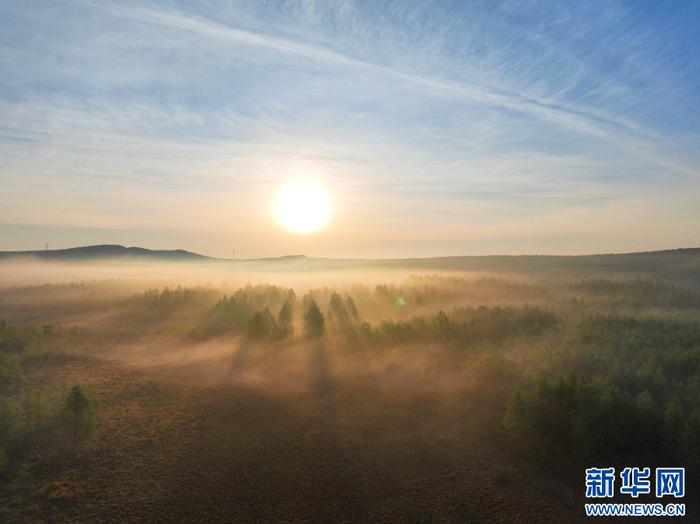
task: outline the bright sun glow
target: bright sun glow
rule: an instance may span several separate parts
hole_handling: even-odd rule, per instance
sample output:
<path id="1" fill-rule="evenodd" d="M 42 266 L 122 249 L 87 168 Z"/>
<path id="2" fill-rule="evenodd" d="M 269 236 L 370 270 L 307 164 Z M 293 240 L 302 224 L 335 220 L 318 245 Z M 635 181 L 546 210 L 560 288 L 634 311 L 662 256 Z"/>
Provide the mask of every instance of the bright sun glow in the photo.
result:
<path id="1" fill-rule="evenodd" d="M 284 186 L 279 193 L 275 209 L 275 217 L 282 227 L 291 232 L 303 234 L 319 231 L 326 225 L 330 216 L 330 200 L 324 191 L 318 185 L 306 182 L 298 182 Z"/>

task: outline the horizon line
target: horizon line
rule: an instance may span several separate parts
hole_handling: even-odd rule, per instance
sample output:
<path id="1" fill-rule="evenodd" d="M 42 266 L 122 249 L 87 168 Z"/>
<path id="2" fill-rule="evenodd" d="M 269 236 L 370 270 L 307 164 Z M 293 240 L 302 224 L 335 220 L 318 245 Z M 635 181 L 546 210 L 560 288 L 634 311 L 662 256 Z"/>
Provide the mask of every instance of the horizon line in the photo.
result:
<path id="1" fill-rule="evenodd" d="M 288 254 L 263 257 L 241 258 L 227 258 L 208 255 L 180 248 L 168 249 L 156 249 L 136 245 L 110 244 L 91 244 L 55 249 L 23 250 L 0 250 L 0 255 L 25 255 L 32 256 L 53 253 L 99 248 L 120 248 L 126 250 L 139 250 L 154 254 L 163 253 L 180 253 L 217 261 L 236 261 L 240 262 L 300 258 L 312 260 L 359 261 L 406 260 L 421 260 L 459 258 L 486 258 L 509 257 L 585 257 L 619 255 L 635 255 L 659 253 L 700 250 L 700 246 L 681 247 L 635 251 L 613 252 L 601 252 L 581 254 L 545 254 L 529 253 L 509 254 L 505 253 L 493 254 L 461 255 L 443 255 L 371 258 L 365 257 L 346 257 L 310 256 L 303 254 Z"/>

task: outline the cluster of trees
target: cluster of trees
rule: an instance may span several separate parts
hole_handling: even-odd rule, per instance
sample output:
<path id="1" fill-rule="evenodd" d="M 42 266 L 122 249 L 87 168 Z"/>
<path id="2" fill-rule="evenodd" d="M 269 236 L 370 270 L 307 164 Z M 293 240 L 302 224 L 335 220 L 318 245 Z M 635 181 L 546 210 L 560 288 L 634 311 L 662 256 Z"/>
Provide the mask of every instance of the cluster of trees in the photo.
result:
<path id="1" fill-rule="evenodd" d="M 195 331 L 198 336 L 209 336 L 236 332 L 248 334 L 251 338 L 283 338 L 290 335 L 293 330 L 293 314 L 297 301 L 296 295 L 293 289 L 286 289 L 275 286 L 260 285 L 256 286 L 247 286 L 238 290 L 234 294 L 220 298 L 210 309 L 206 311 Z M 271 312 L 277 310 L 276 318 Z"/>
<path id="2" fill-rule="evenodd" d="M 294 331 L 294 305 L 290 300 L 285 300 L 280 308 L 276 318 L 272 314 L 268 307 L 252 312 L 245 325 L 245 334 L 249 339 L 278 340 L 286 338 L 292 335 Z M 311 338 L 323 336 L 326 330 L 326 319 L 312 295 L 306 295 L 302 302 L 304 310 L 303 317 L 304 335 Z"/>
<path id="3" fill-rule="evenodd" d="M 294 330 L 294 311 L 299 305 L 302 309 L 303 332 L 304 336 L 312 338 L 323 336 L 327 329 L 327 319 L 333 325 L 334 329 L 346 334 L 355 333 L 355 326 L 360 317 L 354 301 L 349 295 L 343 298 L 337 293 L 332 293 L 330 297 L 327 310 L 325 316 L 312 293 L 303 297 L 300 305 L 296 303 L 295 297 L 291 295 L 284 301 L 275 319 L 268 307 L 252 312 L 246 324 L 246 334 L 251 338 L 280 339 L 290 336 Z"/>
<path id="4" fill-rule="evenodd" d="M 615 280 L 598 278 L 580 281 L 570 284 L 569 289 L 580 296 L 610 302 L 617 305 L 638 308 L 670 308 L 687 309 L 700 308 L 700 292 L 694 289 L 686 288 L 675 285 L 640 279 L 626 280 Z"/>
<path id="5" fill-rule="evenodd" d="M 551 312 L 527 305 L 519 307 L 478 307 L 456 308 L 448 315 L 443 310 L 432 316 L 417 316 L 402 320 L 385 320 L 374 326 L 360 317 L 357 305 L 352 296 L 333 292 L 329 293 L 326 308 L 319 306 L 316 297 L 317 293 L 309 293 L 298 301 L 292 289 L 284 291 L 271 286 L 258 286 L 239 290 L 231 296 L 225 296 L 206 312 L 196 330 L 198 336 L 209 336 L 228 333 L 243 333 L 251 339 L 276 340 L 288 337 L 294 333 L 294 318 L 297 313 L 303 324 L 303 334 L 312 337 L 321 336 L 328 330 L 344 344 L 351 347 L 360 344 L 392 344 L 397 343 L 441 341 L 459 345 L 487 342 L 500 343 L 508 339 L 537 337 L 558 323 L 558 317 Z M 387 286 L 379 286 L 375 292 L 392 297 L 397 290 Z"/>
<path id="6" fill-rule="evenodd" d="M 251 339 L 265 339 L 269 340 L 282 339 L 290 336 L 293 332 L 293 309 L 291 303 L 286 299 L 280 309 L 276 318 L 272 314 L 269 308 L 265 307 L 261 310 L 253 311 L 246 322 L 245 327 L 245 334 Z"/>
<path id="7" fill-rule="evenodd" d="M 0 320 L 0 392 L 22 385 L 27 381 L 22 368 L 27 362 L 43 358 L 47 355 L 53 343 L 66 335 L 62 329 L 48 325 L 38 328 L 28 325 L 16 326 Z"/>
<path id="8" fill-rule="evenodd" d="M 599 279 L 581 281 L 565 286 L 577 296 L 593 300 L 598 310 L 607 311 L 600 303 L 614 306 L 607 312 L 589 315 L 586 308 L 561 316 L 532 305 L 500 307 L 465 307 L 407 318 L 415 306 L 462 297 L 468 289 L 470 299 L 486 291 L 516 302 L 524 296 L 546 299 L 552 308 L 557 304 L 542 287 L 494 279 L 464 279 L 460 277 L 414 277 L 410 286 L 383 285 L 356 290 L 362 306 L 378 312 L 394 311 L 396 318 L 373 324 L 361 319 L 355 297 L 328 289 L 317 290 L 298 300 L 293 290 L 272 286 L 247 286 L 219 300 L 203 314 L 197 332 L 203 335 L 238 333 L 252 340 L 279 341 L 292 336 L 297 328 L 304 337 L 319 337 L 329 333 L 345 347 L 433 344 L 456 348 L 467 347 L 500 348 L 487 376 L 502 385 L 482 384 L 491 388 L 481 404 L 525 453 L 550 461 L 553 455 L 582 464 L 599 463 L 666 463 L 700 467 L 700 325 L 697 321 L 657 317 L 623 316 L 613 313 L 615 305 L 685 308 L 697 307 L 698 294 L 694 291 L 640 280 L 622 281 Z M 169 312 L 194 299 L 187 290 L 144 293 L 142 300 L 153 310 Z M 516 340 L 519 346 L 532 348 L 525 361 L 515 365 L 505 349 Z M 7 348 L 17 343 L 7 336 Z M 0 383 L 9 381 L 0 373 Z"/>
<path id="9" fill-rule="evenodd" d="M 471 302 L 513 301 L 513 302 L 542 300 L 548 298 L 550 294 L 543 286 L 525 282 L 492 277 L 479 277 L 475 278 L 453 275 L 436 275 L 413 275 L 406 283 L 410 286 L 402 292 L 410 294 L 415 293 L 423 303 L 443 303 L 447 301 L 462 301 L 466 299 Z"/>
<path id="10" fill-rule="evenodd" d="M 214 306 L 206 312 L 195 332 L 198 336 L 209 336 L 228 333 L 240 333 L 252 340 L 280 340 L 291 336 L 294 332 L 296 310 L 301 309 L 301 319 L 303 323 L 303 331 L 306 336 L 315 337 L 323 335 L 326 330 L 326 319 L 312 294 L 307 294 L 299 302 L 293 289 L 286 290 L 273 286 L 250 286 L 237 291 L 232 296 L 225 296 L 218 300 Z M 334 316 L 339 321 L 352 315 L 357 316 L 357 311 L 351 299 L 340 307 L 333 298 L 330 306 Z M 350 312 L 344 308 L 348 307 Z"/>
<path id="11" fill-rule="evenodd" d="M 476 308 L 457 308 L 449 315 L 442 310 L 432 317 L 416 317 L 406 320 L 386 320 L 374 328 L 365 322 L 362 326 L 362 333 L 370 342 L 391 343 L 442 341 L 462 346 L 487 342 L 500 343 L 507 339 L 538 336 L 551 327 L 557 325 L 558 319 L 555 314 L 532 306 L 516 307 L 489 307 L 481 306 Z"/>
<path id="12" fill-rule="evenodd" d="M 0 474 L 6 474 L 9 470 L 13 459 L 46 442 L 54 435 L 61 435 L 74 445 L 91 436 L 95 426 L 95 400 L 79 386 L 75 386 L 57 402 L 52 403 L 39 393 L 27 391 L 29 384 L 23 368 L 29 363 L 47 355 L 48 347 L 65 335 L 63 331 L 48 325 L 40 329 L 34 327 L 9 325 L 5 322 L 0 322 Z"/>
<path id="13" fill-rule="evenodd" d="M 166 319 L 183 308 L 202 305 L 213 292 L 203 288 L 184 288 L 179 286 L 173 289 L 166 287 L 162 290 L 156 289 L 149 289 L 130 298 L 127 303 L 127 314 L 131 320 L 137 319 L 139 320 L 154 321 Z"/>
<path id="14" fill-rule="evenodd" d="M 595 315 L 578 323 L 573 336 L 567 339 L 572 348 L 565 352 L 559 345 L 545 359 L 540 353 L 534 363 L 541 371 L 536 382 L 514 393 L 504 417 L 504 425 L 516 444 L 527 448 L 530 453 L 543 456 L 557 449 L 564 456 L 582 463 L 677 464 L 696 471 L 700 465 L 700 327 L 697 322 L 671 319 L 619 317 L 614 315 Z"/>
<path id="15" fill-rule="evenodd" d="M 25 393 L 21 401 L 13 402 L 5 395 L 0 395 L 0 476 L 11 473 L 13 461 L 20 458 L 38 447 L 62 442 L 75 450 L 80 443 L 89 439 L 94 435 L 96 427 L 96 412 L 98 403 L 94 396 L 79 385 L 74 385 L 57 400 L 51 401 L 39 393 Z"/>

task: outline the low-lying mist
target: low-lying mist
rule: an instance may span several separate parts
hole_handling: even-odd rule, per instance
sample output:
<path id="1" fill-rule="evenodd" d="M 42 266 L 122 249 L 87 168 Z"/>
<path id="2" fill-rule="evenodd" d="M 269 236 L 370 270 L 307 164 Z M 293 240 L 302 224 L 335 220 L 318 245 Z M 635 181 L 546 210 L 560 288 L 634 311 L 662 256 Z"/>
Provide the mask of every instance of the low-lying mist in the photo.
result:
<path id="1" fill-rule="evenodd" d="M 181 449 L 183 474 L 207 488 L 190 494 L 181 483 L 170 488 L 193 505 L 252 495 L 240 485 L 277 486 L 281 498 L 275 502 L 250 502 L 249 513 L 224 515 L 281 517 L 298 489 L 323 492 L 330 500 L 352 491 L 358 519 L 366 517 L 406 491 L 423 500 L 440 500 L 440 509 L 455 519 L 464 515 L 453 494 L 470 492 L 475 482 L 486 482 L 486 499 L 507 496 L 535 515 L 545 500 L 521 491 L 513 480 L 523 475 L 538 477 L 540 482 L 569 485 L 575 494 L 582 466 L 601 463 L 683 463 L 690 469 L 700 455 L 700 378 L 700 291 L 645 274 L 570 272 L 496 271 L 418 270 L 346 264 L 342 269 L 273 266 L 118 261 L 69 263 L 12 260 L 1 262 L 0 317 L 0 390 L 14 422 L 4 430 L 0 447 L 9 458 L 5 470 L 18 490 L 28 490 L 34 479 L 14 474 L 28 459 L 51 464 L 63 453 L 54 447 L 32 448 L 35 416 L 23 399 L 36 394 L 46 399 L 46 414 L 72 380 L 87 387 L 97 399 L 95 439 L 81 444 L 90 465 L 118 459 L 127 472 L 137 459 L 112 457 L 116 445 L 146 450 L 144 431 L 157 441 L 154 450 Z M 151 452 L 162 468 L 175 468 L 161 451 Z M 303 515 L 316 519 L 318 506 L 310 502 Z M 497 473 L 482 465 L 486 455 Z M 132 429 L 131 420 L 139 420 L 144 429 Z M 445 478 L 459 478 L 459 488 Z"/>

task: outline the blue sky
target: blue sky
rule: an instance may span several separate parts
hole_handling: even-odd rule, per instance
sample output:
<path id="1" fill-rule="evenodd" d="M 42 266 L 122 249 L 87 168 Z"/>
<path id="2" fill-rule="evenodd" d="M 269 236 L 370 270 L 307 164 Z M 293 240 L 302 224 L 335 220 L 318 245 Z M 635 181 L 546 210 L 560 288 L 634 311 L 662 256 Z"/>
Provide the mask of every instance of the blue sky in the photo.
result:
<path id="1" fill-rule="evenodd" d="M 235 2 L 94 2 L 80 1 L 9 1 L 0 6 L 0 249 L 25 249 L 107 243 L 190 249 L 213 255 L 267 256 L 294 253 L 331 256 L 382 257 L 504 253 L 586 253 L 698 246 L 700 237 L 700 2 L 375 2 L 371 1 Z M 291 235 L 275 225 L 271 209 L 277 187 L 298 177 L 318 181 L 333 196 L 333 219 L 323 232 L 306 236 Z"/>

